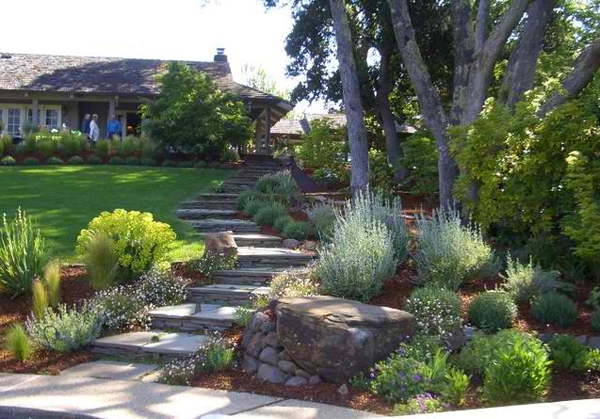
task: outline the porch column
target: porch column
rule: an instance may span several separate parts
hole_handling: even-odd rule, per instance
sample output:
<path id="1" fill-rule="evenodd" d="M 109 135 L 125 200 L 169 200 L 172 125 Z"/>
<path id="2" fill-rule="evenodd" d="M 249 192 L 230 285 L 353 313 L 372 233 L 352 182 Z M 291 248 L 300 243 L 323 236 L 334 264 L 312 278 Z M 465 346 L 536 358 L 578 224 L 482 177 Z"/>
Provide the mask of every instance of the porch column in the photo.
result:
<path id="1" fill-rule="evenodd" d="M 36 128 L 39 124 L 38 122 L 39 106 L 39 101 L 37 98 L 33 98 L 32 101 L 32 125 L 36 126 Z"/>
<path id="2" fill-rule="evenodd" d="M 270 129 L 271 129 L 270 125 L 271 111 L 270 103 L 268 100 L 267 104 L 265 122 L 266 123 L 265 128 L 265 146 L 266 152 L 267 154 L 271 154 L 271 150 L 270 139 L 271 133 Z"/>

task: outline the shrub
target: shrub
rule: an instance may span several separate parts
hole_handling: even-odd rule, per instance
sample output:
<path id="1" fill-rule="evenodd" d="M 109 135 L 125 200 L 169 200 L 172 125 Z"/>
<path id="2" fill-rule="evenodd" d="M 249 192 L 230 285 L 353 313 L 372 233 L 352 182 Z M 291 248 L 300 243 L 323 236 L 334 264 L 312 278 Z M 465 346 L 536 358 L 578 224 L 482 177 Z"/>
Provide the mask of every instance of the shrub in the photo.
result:
<path id="1" fill-rule="evenodd" d="M 283 272 L 275 276 L 271 281 L 269 285 L 269 295 L 271 299 L 290 298 L 297 298 L 319 295 L 319 284 L 314 269 L 304 269 L 302 270 L 291 270 Z"/>
<path id="2" fill-rule="evenodd" d="M 320 250 L 320 261 L 316 272 L 322 283 L 323 291 L 329 295 L 362 301 L 368 301 L 379 293 L 385 281 L 393 276 L 396 269 L 397 261 L 394 256 L 394 250 L 392 235 L 384 225 L 377 221 L 366 222 L 356 217 L 350 217 L 337 223 L 332 241 Z"/>
<path id="3" fill-rule="evenodd" d="M 23 160 L 23 165 L 30 166 L 36 166 L 40 164 L 39 160 L 37 158 L 33 157 L 28 157 Z"/>
<path id="4" fill-rule="evenodd" d="M 177 167 L 177 161 L 169 159 L 165 159 L 162 163 L 162 166 L 165 167 Z"/>
<path id="5" fill-rule="evenodd" d="M 542 400 L 546 394 L 551 376 L 550 362 L 545 348 L 542 342 L 525 334 L 517 334 L 513 344 L 498 348 L 494 353 L 493 360 L 485 367 L 483 390 L 484 397 L 493 405 L 518 404 L 530 403 Z"/>
<path id="6" fill-rule="evenodd" d="M 198 360 L 196 367 L 196 371 L 209 372 L 220 372 L 228 369 L 233 365 L 234 355 L 234 348 L 228 346 L 221 336 L 215 333 L 211 336 L 207 344 L 199 349 L 196 355 Z"/>
<path id="7" fill-rule="evenodd" d="M 307 222 L 301 221 L 291 221 L 286 223 L 284 227 L 282 232 L 285 237 L 298 240 L 304 240 L 309 236 L 310 232 L 310 226 Z"/>
<path id="8" fill-rule="evenodd" d="M 280 232 L 284 230 L 287 224 L 291 222 L 294 222 L 294 219 L 289 215 L 282 215 L 275 220 L 273 224 L 273 227 Z"/>
<path id="9" fill-rule="evenodd" d="M 246 215 L 254 217 L 262 208 L 267 206 L 270 203 L 260 200 L 253 200 L 248 202 L 243 211 Z"/>
<path id="10" fill-rule="evenodd" d="M 60 138 L 60 146 L 64 151 L 67 156 L 73 156 L 82 151 L 84 143 L 85 145 L 88 141 L 82 142 L 80 136 L 69 133 L 61 133 Z"/>
<path id="11" fill-rule="evenodd" d="M 98 165 L 102 164 L 102 160 L 99 156 L 95 155 L 90 155 L 87 160 L 87 164 L 92 165 Z"/>
<path id="12" fill-rule="evenodd" d="M 266 194 L 275 194 L 283 196 L 287 202 L 292 202 L 299 196 L 300 192 L 299 186 L 288 170 L 284 170 L 272 174 L 268 174 L 261 176 L 255 185 L 255 189 Z"/>
<path id="13" fill-rule="evenodd" d="M 143 157 L 140 162 L 141 165 L 146 166 L 157 166 L 157 162 L 154 158 L 144 157 Z"/>
<path id="14" fill-rule="evenodd" d="M 550 351 L 550 356 L 553 362 L 552 364 L 553 368 L 560 370 L 585 371 L 587 366 L 587 361 L 588 349 L 580 342 L 572 336 L 566 335 L 554 334 L 548 344 Z"/>
<path id="15" fill-rule="evenodd" d="M 73 156 L 68 159 L 68 164 L 73 165 L 82 165 L 84 162 L 83 158 L 79 156 Z"/>
<path id="16" fill-rule="evenodd" d="M 575 303 L 567 297 L 565 295 L 554 292 L 550 292 L 542 295 L 532 303 L 532 313 L 534 317 L 542 323 L 556 325 L 564 327 L 571 326 L 577 318 L 577 309 Z"/>
<path id="17" fill-rule="evenodd" d="M 64 163 L 62 159 L 58 157 L 50 157 L 45 160 L 45 164 L 48 165 L 63 165 Z"/>
<path id="18" fill-rule="evenodd" d="M 438 182 L 437 149 L 434 139 L 423 132 L 419 132 L 412 135 L 406 140 L 401 143 L 403 155 L 400 159 L 402 166 L 408 170 L 408 176 L 402 184 L 402 187 L 406 188 L 414 194 L 418 195 L 433 196 L 438 194 Z"/>
<path id="19" fill-rule="evenodd" d="M 323 240 L 326 240 L 332 236 L 336 217 L 334 206 L 320 203 L 315 205 L 306 212 L 312 224 L 314 225 L 317 236 Z"/>
<path id="20" fill-rule="evenodd" d="M 37 318 L 41 318 L 44 314 L 49 306 L 48 294 L 46 288 L 42 282 L 38 278 L 32 282 L 32 309 L 33 315 Z"/>
<path id="21" fill-rule="evenodd" d="M 60 272 L 60 268 L 59 264 L 55 262 L 51 262 L 45 267 L 44 272 L 43 281 L 47 291 L 49 306 L 55 308 L 60 304 L 60 285 L 61 281 Z"/>
<path id="22" fill-rule="evenodd" d="M 231 270 L 235 268 L 237 258 L 237 254 L 232 254 L 228 255 L 209 252 L 204 254 L 202 258 L 193 264 L 193 269 L 201 273 L 206 277 L 210 277 L 215 270 Z"/>
<path id="23" fill-rule="evenodd" d="M 103 325 L 105 329 L 111 332 L 129 331 L 141 329 L 146 330 L 150 327 L 151 319 L 148 313 L 149 308 L 144 301 L 144 297 L 140 291 L 134 287 L 126 286 L 119 286 L 99 291 L 95 296 L 91 303 L 95 311 L 99 313 L 103 319 Z"/>
<path id="24" fill-rule="evenodd" d="M 1 159 L 0 160 L 0 165 L 5 166 L 12 166 L 16 165 L 16 160 L 11 156 L 6 156 Z"/>
<path id="25" fill-rule="evenodd" d="M 200 169 L 204 169 L 207 168 L 208 164 L 206 161 L 202 160 L 195 162 L 194 164 L 194 168 Z M 239 207 L 238 209 L 240 209 Z"/>
<path id="26" fill-rule="evenodd" d="M 177 167 L 184 168 L 191 168 L 194 166 L 194 162 L 192 161 L 180 161 L 177 166 Z"/>
<path id="27" fill-rule="evenodd" d="M 8 154 L 12 146 L 12 140 L 10 136 L 6 135 L 0 135 L 0 148 L 4 154 Z M 2 153 L 0 153 L 0 156 L 2 156 Z"/>
<path id="28" fill-rule="evenodd" d="M 125 164 L 125 160 L 121 157 L 117 156 L 111 157 L 108 163 L 110 165 L 123 165 Z"/>
<path id="29" fill-rule="evenodd" d="M 473 299 L 468 308 L 468 317 L 474 325 L 487 332 L 495 332 L 502 329 L 510 328 L 517 314 L 517 307 L 515 303 L 507 293 L 495 291 L 489 291 L 480 294 Z"/>
<path id="30" fill-rule="evenodd" d="M 245 329 L 249 325 L 251 321 L 255 311 L 251 307 L 243 306 L 236 306 L 234 313 L 234 322 Z"/>
<path id="31" fill-rule="evenodd" d="M 429 393 L 421 394 L 415 396 L 404 403 L 394 405 L 392 412 L 393 415 L 407 415 L 431 413 L 440 412 L 444 411 L 445 405 L 440 399 L 436 398 Z"/>
<path id="32" fill-rule="evenodd" d="M 600 331 L 600 308 L 597 308 L 593 313 L 591 317 L 591 325 L 592 329 L 596 331 Z"/>
<path id="33" fill-rule="evenodd" d="M 233 149 L 227 149 L 223 151 L 223 152 L 220 159 L 221 162 L 236 162 L 240 160 L 240 157 L 237 151 Z"/>
<path id="34" fill-rule="evenodd" d="M 22 362 L 28 359 L 33 351 L 31 345 L 27 332 L 21 324 L 14 324 L 9 327 L 4 339 L 5 345 L 4 344 L 6 350 L 10 351 L 15 359 Z"/>
<path id="35" fill-rule="evenodd" d="M 118 269 L 119 260 L 115 252 L 113 241 L 103 233 L 94 233 L 90 235 L 89 240 L 86 245 L 85 258 L 85 262 L 91 286 L 94 290 L 98 290 L 106 288 L 114 284 Z"/>
<path id="36" fill-rule="evenodd" d="M 456 406 L 460 406 L 465 404 L 470 381 L 469 377 L 462 371 L 451 367 L 445 375 L 445 383 L 441 386 L 440 393 L 441 397 Z"/>
<path id="37" fill-rule="evenodd" d="M 24 294 L 30 291 L 33 279 L 40 276 L 47 259 L 47 251 L 39 229 L 35 227 L 30 217 L 23 211 L 18 209 L 13 220 L 8 221 L 4 213 L 0 235 L 0 292 L 5 292 L 13 296 Z"/>
<path id="38" fill-rule="evenodd" d="M 236 200 L 236 208 L 239 210 L 244 210 L 246 206 L 255 201 L 264 201 L 266 196 L 262 193 L 255 190 L 243 190 L 238 196 Z"/>
<path id="39" fill-rule="evenodd" d="M 444 338 L 448 338 L 461 327 L 461 302 L 459 296 L 455 293 L 448 290 L 429 287 L 415 289 L 406 303 L 406 310 L 415 316 L 418 326 L 424 333 L 436 335 L 440 336 Z"/>
<path id="40" fill-rule="evenodd" d="M 57 143 L 54 139 L 48 138 L 45 138 L 37 140 L 37 150 L 42 154 L 44 158 L 48 159 L 46 164 L 58 164 L 56 163 L 48 163 L 49 158 L 56 153 L 57 149 Z"/>
<path id="41" fill-rule="evenodd" d="M 330 173 L 337 178 L 340 178 L 343 167 L 347 164 L 346 159 L 347 148 L 345 128 L 335 128 L 331 121 L 324 118 L 311 121 L 311 129 L 310 133 L 302 136 L 302 141 L 298 148 L 297 155 L 299 159 L 304 165 L 314 169 L 320 169 Z"/>
<path id="42" fill-rule="evenodd" d="M 558 271 L 543 271 L 539 265 L 533 266 L 531 259 L 528 265 L 524 265 L 516 261 L 511 260 L 509 256 L 508 262 L 507 275 L 507 281 L 503 285 L 503 289 L 511 295 L 516 302 L 521 303 L 529 302 L 533 298 L 547 292 L 556 291 L 557 287 L 557 280 L 560 274 Z"/>
<path id="43" fill-rule="evenodd" d="M 107 158 L 111 149 L 111 146 L 110 141 L 100 140 L 95 145 L 95 151 L 99 157 L 103 159 Z"/>
<path id="44" fill-rule="evenodd" d="M 26 327 L 28 332 L 36 344 L 55 351 L 62 352 L 69 352 L 89 344 L 100 335 L 100 331 L 102 326 L 102 320 L 98 312 L 88 305 L 84 305 L 78 310 L 74 307 L 69 309 L 65 304 L 60 304 L 55 312 L 49 307 L 43 316 L 34 318 L 29 317 L 26 322 Z"/>
<path id="45" fill-rule="evenodd" d="M 182 278 L 171 275 L 168 269 L 163 270 L 154 266 L 151 270 L 144 274 L 134 286 L 138 289 L 144 300 L 146 305 L 153 307 L 169 306 L 182 304 L 186 298 L 188 289 L 188 282 Z"/>
<path id="46" fill-rule="evenodd" d="M 122 209 L 117 209 L 111 213 L 103 212 L 89 223 L 88 228 L 81 231 L 77 240 L 77 253 L 87 258 L 89 241 L 98 233 L 102 233 L 112 240 L 114 253 L 118 257 L 119 269 L 118 278 L 127 280 L 146 271 L 156 264 L 166 259 L 169 244 L 175 240 L 176 235 L 168 224 L 155 221 L 151 213 L 143 213 L 136 211 L 126 211 Z"/>
<path id="47" fill-rule="evenodd" d="M 254 219 L 255 222 L 260 225 L 273 225 L 276 219 L 279 217 L 287 214 L 287 210 L 285 206 L 280 203 L 274 202 L 270 204 L 265 206 L 264 206 L 255 214 Z"/>
<path id="48" fill-rule="evenodd" d="M 161 383 L 173 385 L 187 385 L 191 384 L 191 379 L 194 375 L 197 361 L 196 356 L 181 358 L 177 358 L 167 363 L 162 367 L 159 382 Z"/>
<path id="49" fill-rule="evenodd" d="M 122 156 L 125 157 L 130 156 L 136 152 L 141 150 L 139 142 L 137 138 L 133 136 L 128 136 L 124 139 L 123 139 L 120 145 L 120 151 Z"/>
<path id="50" fill-rule="evenodd" d="M 419 281 L 423 283 L 431 283 L 454 290 L 458 289 L 463 284 L 479 276 L 490 276 L 496 273 L 499 267 L 498 261 L 489 245 L 484 242 L 478 226 L 462 226 L 459 212 L 452 210 L 442 210 L 434 212 L 432 219 L 428 219 L 422 214 L 418 215 L 416 221 L 418 232 L 418 250 L 414 256 L 418 267 Z"/>
<path id="51" fill-rule="evenodd" d="M 132 165 L 137 166 L 135 165 L 140 165 L 140 159 L 134 156 L 130 156 L 126 158 L 124 163 L 127 165 Z"/>

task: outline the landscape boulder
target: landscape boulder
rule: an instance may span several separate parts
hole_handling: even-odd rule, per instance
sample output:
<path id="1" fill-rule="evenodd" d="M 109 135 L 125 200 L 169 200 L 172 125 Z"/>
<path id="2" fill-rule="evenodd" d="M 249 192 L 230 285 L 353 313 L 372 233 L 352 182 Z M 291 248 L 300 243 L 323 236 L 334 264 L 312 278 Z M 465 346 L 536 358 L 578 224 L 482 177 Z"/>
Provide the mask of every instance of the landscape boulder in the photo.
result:
<path id="1" fill-rule="evenodd" d="M 360 372 L 366 371 L 375 363 L 386 358 L 397 349 L 400 343 L 415 332 L 416 324 L 414 316 L 401 310 L 364 304 L 356 301 L 323 296 L 280 300 L 276 308 L 277 316 L 277 331 L 280 344 L 295 363 L 312 375 L 317 374 L 329 382 L 346 382 Z"/>
<path id="2" fill-rule="evenodd" d="M 227 257 L 232 256 L 237 256 L 237 245 L 233 236 L 233 231 L 223 231 L 225 232 L 209 233 L 205 234 L 205 246 L 204 255 L 212 254 L 213 255 L 222 255 Z"/>

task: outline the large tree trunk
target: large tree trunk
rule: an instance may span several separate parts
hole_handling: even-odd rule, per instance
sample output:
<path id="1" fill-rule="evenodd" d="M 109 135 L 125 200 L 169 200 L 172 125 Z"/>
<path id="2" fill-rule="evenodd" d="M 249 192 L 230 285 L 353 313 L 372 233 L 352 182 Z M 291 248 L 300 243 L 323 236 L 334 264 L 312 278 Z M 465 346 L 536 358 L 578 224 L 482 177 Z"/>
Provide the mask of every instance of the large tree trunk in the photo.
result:
<path id="1" fill-rule="evenodd" d="M 574 70 L 565 80 L 562 84 L 564 91 L 563 93 L 558 93 L 550 97 L 544 104 L 539 112 L 539 116 L 542 117 L 555 108 L 565 102 L 568 98 L 579 94 L 592 80 L 600 66 L 600 38 L 598 38 L 582 51 L 575 61 Z"/>
<path id="2" fill-rule="evenodd" d="M 351 158 L 351 189 L 353 193 L 359 190 L 364 190 L 368 187 L 369 177 L 367 136 L 363 109 L 360 94 L 360 88 L 356 65 L 353 55 L 353 47 L 349 23 L 346 13 L 344 0 L 329 0 L 337 44 L 337 54 L 343 90 L 344 106 L 346 111 L 348 135 Z"/>
<path id="3" fill-rule="evenodd" d="M 399 182 L 405 179 L 407 175 L 406 169 L 401 165 L 400 160 L 401 154 L 395 119 L 391 111 L 389 99 L 389 95 L 392 89 L 391 85 L 389 64 L 390 52 L 383 49 L 380 52 L 381 56 L 379 80 L 377 90 L 377 106 L 384 132 L 386 143 L 386 147 L 388 163 L 394 168 L 394 180 Z"/>
<path id="4" fill-rule="evenodd" d="M 438 153 L 439 189 L 441 206 L 453 205 L 452 187 L 458 173 L 457 168 L 450 154 L 447 129 L 448 125 L 448 120 L 440 98 L 436 91 L 415 39 L 415 34 L 408 11 L 406 0 L 387 0 L 390 7 L 395 36 L 404 64 L 411 79 L 420 104 L 422 114 L 429 129 L 435 139 Z"/>
<path id="5" fill-rule="evenodd" d="M 524 28 L 510 57 L 508 66 L 503 80 L 501 92 L 506 100 L 506 105 L 513 109 L 517 102 L 521 99 L 524 93 L 534 87 L 535 74 L 538 58 L 542 48 L 542 44 L 545 31 L 552 14 L 552 12 L 558 1 L 556 0 L 534 0 L 529 6 L 527 10 L 527 19 Z"/>

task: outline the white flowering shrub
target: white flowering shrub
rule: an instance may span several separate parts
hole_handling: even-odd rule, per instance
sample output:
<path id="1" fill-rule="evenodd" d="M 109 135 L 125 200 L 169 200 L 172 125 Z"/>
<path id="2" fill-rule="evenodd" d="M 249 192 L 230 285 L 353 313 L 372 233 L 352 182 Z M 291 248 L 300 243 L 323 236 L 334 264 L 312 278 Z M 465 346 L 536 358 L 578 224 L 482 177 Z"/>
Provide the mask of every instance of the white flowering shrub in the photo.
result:
<path id="1" fill-rule="evenodd" d="M 314 296 L 319 294 L 319 282 L 316 276 L 314 268 L 285 271 L 275 276 L 271 281 L 269 285 L 269 296 L 271 299 L 290 298 L 297 298 L 301 297 Z"/>
<path id="2" fill-rule="evenodd" d="M 184 279 L 173 275 L 169 272 L 156 267 L 143 275 L 135 285 L 147 305 L 151 307 L 157 307 L 182 304 L 187 296 L 189 283 Z"/>
<path id="3" fill-rule="evenodd" d="M 195 356 L 192 357 L 180 358 L 175 359 L 167 363 L 163 366 L 159 380 L 160 383 L 175 385 L 191 385 L 191 380 L 195 372 L 197 360 Z"/>
<path id="4" fill-rule="evenodd" d="M 110 289 L 99 291 L 92 300 L 92 304 L 96 309 L 104 318 L 104 328 L 111 332 L 141 330 L 146 330 L 150 328 L 151 320 L 149 313 L 150 308 L 146 303 L 143 295 L 140 290 L 133 286 L 118 286 Z"/>
<path id="5" fill-rule="evenodd" d="M 461 326 L 461 302 L 457 293 L 448 290 L 429 287 L 423 287 L 415 290 L 406 302 L 405 309 L 415 316 L 418 325 L 422 332 L 431 335 L 439 336 L 444 339 L 450 338 Z"/>
<path id="6" fill-rule="evenodd" d="M 209 252 L 200 259 L 192 263 L 192 269 L 202 273 L 206 277 L 210 277 L 215 270 L 231 270 L 235 268 L 237 260 L 237 253 L 227 255 Z"/>
<path id="7" fill-rule="evenodd" d="M 37 344 L 48 349 L 60 352 L 69 352 L 89 344 L 100 335 L 102 324 L 102 317 L 94 307 L 85 303 L 80 308 L 74 307 L 70 308 L 63 304 L 60 304 L 57 309 L 47 308 L 43 316 L 34 317 L 30 316 L 26 322 L 26 328 L 33 341 Z"/>
<path id="8" fill-rule="evenodd" d="M 490 246 L 484 242 L 479 226 L 475 225 L 462 225 L 459 213 L 453 210 L 439 210 L 434 213 L 431 219 L 426 218 L 423 214 L 417 215 L 416 224 L 418 231 L 418 249 L 414 256 L 418 269 L 418 278 L 421 284 L 433 284 L 453 290 L 457 290 L 462 285 L 479 276 L 486 277 L 496 274 L 499 269 L 499 262 Z"/>

